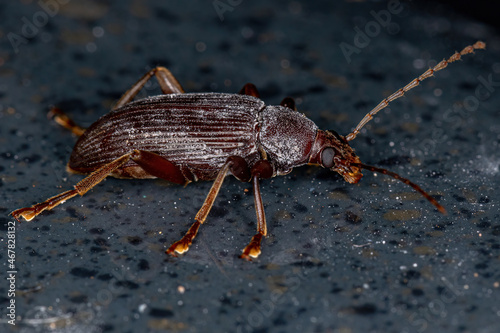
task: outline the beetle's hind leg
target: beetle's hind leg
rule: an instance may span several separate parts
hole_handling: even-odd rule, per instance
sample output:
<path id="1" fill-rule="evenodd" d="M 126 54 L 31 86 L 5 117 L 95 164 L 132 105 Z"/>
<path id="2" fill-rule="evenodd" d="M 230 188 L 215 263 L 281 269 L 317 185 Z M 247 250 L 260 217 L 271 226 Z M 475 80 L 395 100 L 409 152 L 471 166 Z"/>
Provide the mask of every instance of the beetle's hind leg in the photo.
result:
<path id="1" fill-rule="evenodd" d="M 69 130 L 74 134 L 78 136 L 80 136 L 84 133 L 85 129 L 79 126 L 71 119 L 60 109 L 56 107 L 52 107 L 48 114 L 47 115 L 48 118 L 54 120 L 56 123 Z"/>
<path id="2" fill-rule="evenodd" d="M 143 77 L 138 80 L 130 89 L 125 92 L 113 108 L 114 110 L 132 101 L 134 98 L 149 80 L 154 76 L 157 78 L 159 84 L 163 94 L 172 94 L 185 93 L 182 87 L 178 81 L 168 69 L 164 67 L 155 67 L 155 68 L 146 73 Z"/>
<path id="3" fill-rule="evenodd" d="M 139 150 L 133 150 L 133 151 L 120 157 L 101 167 L 79 182 L 75 185 L 73 190 L 67 191 L 32 206 L 15 210 L 11 214 L 18 222 L 21 216 L 26 220 L 29 221 L 44 211 L 49 210 L 77 195 L 83 196 L 88 191 L 99 183 L 112 173 L 126 164 L 130 159 L 136 163 L 146 172 L 151 175 L 179 184 L 186 184 L 193 180 L 184 175 L 179 167 L 160 156 L 151 152 Z"/>
<path id="4" fill-rule="evenodd" d="M 195 221 L 186 234 L 181 239 L 170 246 L 166 251 L 167 254 L 174 255 L 177 253 L 181 254 L 189 250 L 193 240 L 197 234 L 199 228 L 205 221 L 210 211 L 222 185 L 224 179 L 229 170 L 238 180 L 247 181 L 250 179 L 250 174 L 248 165 L 242 157 L 234 156 L 230 156 L 227 160 L 218 173 L 206 198 L 202 206 L 195 217 Z"/>
<path id="5" fill-rule="evenodd" d="M 50 198 L 43 202 L 32 206 L 15 210 L 11 214 L 16 220 L 20 222 L 20 217 L 22 217 L 28 222 L 45 210 L 49 210 L 63 203 L 78 194 L 82 196 L 88 191 L 102 181 L 111 173 L 122 166 L 128 161 L 129 161 L 133 153 L 129 153 L 118 158 L 98 169 L 82 180 L 75 185 L 73 190 L 70 190 Z"/>

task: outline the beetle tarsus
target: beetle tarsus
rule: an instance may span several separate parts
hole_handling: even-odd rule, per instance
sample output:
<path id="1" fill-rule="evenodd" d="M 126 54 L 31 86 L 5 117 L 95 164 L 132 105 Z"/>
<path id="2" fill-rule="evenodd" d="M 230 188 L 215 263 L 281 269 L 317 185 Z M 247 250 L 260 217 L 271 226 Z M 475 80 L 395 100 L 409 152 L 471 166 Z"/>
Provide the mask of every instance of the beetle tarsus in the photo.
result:
<path id="1" fill-rule="evenodd" d="M 190 228 L 186 234 L 178 241 L 172 244 L 166 251 L 166 253 L 171 255 L 176 256 L 175 253 L 183 254 L 184 253 L 188 251 L 190 246 L 191 245 L 193 240 L 197 234 L 201 223 L 200 221 L 195 221 L 195 222 Z"/>
<path id="2" fill-rule="evenodd" d="M 254 235 L 251 240 L 249 244 L 244 248 L 243 252 L 240 256 L 240 258 L 245 259 L 251 261 L 252 258 L 255 259 L 261 254 L 261 243 L 263 235 L 261 233 L 257 233 L 259 234 Z"/>
<path id="3" fill-rule="evenodd" d="M 50 119 L 54 120 L 56 123 L 70 131 L 77 136 L 81 136 L 85 131 L 85 128 L 83 128 L 78 125 L 70 118 L 60 109 L 56 107 L 52 107 L 50 111 L 48 112 L 47 117 Z"/>
<path id="4" fill-rule="evenodd" d="M 18 209 L 10 213 L 14 218 L 14 219 L 20 223 L 21 223 L 21 221 L 20 217 L 24 218 L 27 221 L 31 221 L 37 214 L 36 215 L 36 210 L 31 207 L 26 207 L 28 208 L 24 208 Z"/>
<path id="5" fill-rule="evenodd" d="M 16 220 L 20 222 L 19 217 L 22 216 L 26 221 L 30 221 L 45 210 L 49 210 L 53 208 L 78 194 L 78 192 L 75 188 L 74 190 L 70 190 L 57 195 L 50 198 L 43 202 L 34 205 L 30 207 L 22 208 L 15 210 L 11 214 Z"/>

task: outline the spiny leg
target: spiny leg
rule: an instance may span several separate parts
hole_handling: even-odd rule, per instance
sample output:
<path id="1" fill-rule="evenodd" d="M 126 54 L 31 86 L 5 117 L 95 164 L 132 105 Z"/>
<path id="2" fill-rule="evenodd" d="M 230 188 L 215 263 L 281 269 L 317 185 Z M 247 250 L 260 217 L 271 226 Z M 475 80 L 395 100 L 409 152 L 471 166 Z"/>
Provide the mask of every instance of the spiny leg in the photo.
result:
<path id="1" fill-rule="evenodd" d="M 354 139 L 362 128 L 371 120 L 376 113 L 388 106 L 389 103 L 403 96 L 405 93 L 419 85 L 420 82 L 434 75 L 434 73 L 447 67 L 448 64 L 461 59 L 461 56 L 473 53 L 477 49 L 484 49 L 487 45 L 483 42 L 479 41 L 474 44 L 466 47 L 460 52 L 456 52 L 451 57 L 446 60 L 444 59 L 434 67 L 429 69 L 417 78 L 416 78 L 404 87 L 400 89 L 382 101 L 364 117 L 352 132 L 346 136 L 346 140 L 350 141 Z"/>
<path id="2" fill-rule="evenodd" d="M 118 158 L 95 171 L 75 185 L 73 190 L 70 190 L 50 198 L 43 202 L 32 206 L 15 210 L 10 214 L 20 223 L 19 217 L 23 217 L 27 221 L 31 220 L 42 212 L 53 208 L 78 194 L 82 196 L 88 191 L 102 181 L 111 173 L 126 163 L 131 157 L 132 153 L 129 153 Z"/>
<path id="3" fill-rule="evenodd" d="M 244 181 L 248 181 L 245 177 L 249 177 L 248 166 L 245 160 L 241 157 L 235 156 L 230 156 L 227 160 L 218 173 L 216 178 L 202 206 L 195 217 L 195 221 L 186 234 L 178 241 L 172 244 L 166 251 L 166 254 L 175 255 L 175 252 L 181 254 L 189 250 L 193 240 L 197 234 L 199 228 L 205 221 L 210 211 L 222 185 L 223 181 L 229 170 L 230 170 L 236 178 Z"/>
<path id="4" fill-rule="evenodd" d="M 267 235 L 267 227 L 265 213 L 262 198 L 261 196 L 259 180 L 273 177 L 273 169 L 271 164 L 266 160 L 259 160 L 252 168 L 251 172 L 252 176 L 254 200 L 257 219 L 257 233 L 252 238 L 249 244 L 244 248 L 240 257 L 247 260 L 251 260 L 251 258 L 257 258 L 261 252 L 261 239 Z"/>
<path id="5" fill-rule="evenodd" d="M 23 208 L 13 211 L 11 214 L 19 221 L 18 217 L 22 216 L 25 220 L 30 221 L 44 210 L 51 209 L 78 194 L 82 196 L 89 190 L 100 182 L 111 173 L 121 167 L 131 159 L 135 162 L 145 171 L 151 175 L 179 184 L 186 184 L 193 180 L 189 175 L 184 175 L 179 167 L 171 162 L 156 154 L 148 151 L 139 150 L 135 150 L 107 164 L 92 173 L 74 186 L 75 190 L 70 190 L 50 198 L 43 202 L 35 205 L 31 207 Z"/>
<path id="6" fill-rule="evenodd" d="M 69 130 L 74 134 L 78 136 L 80 136 L 84 133 L 85 129 L 79 126 L 72 120 L 60 109 L 56 107 L 52 107 L 47 116 L 49 119 L 53 119 L 56 123 Z"/>
<path id="7" fill-rule="evenodd" d="M 155 75 L 160 85 L 161 89 L 164 94 L 170 94 L 185 93 L 181 85 L 169 70 L 164 67 L 156 67 L 148 72 L 133 85 L 130 89 L 125 92 L 113 108 L 113 110 L 117 109 L 126 104 L 132 101 L 134 98 L 149 80 Z"/>

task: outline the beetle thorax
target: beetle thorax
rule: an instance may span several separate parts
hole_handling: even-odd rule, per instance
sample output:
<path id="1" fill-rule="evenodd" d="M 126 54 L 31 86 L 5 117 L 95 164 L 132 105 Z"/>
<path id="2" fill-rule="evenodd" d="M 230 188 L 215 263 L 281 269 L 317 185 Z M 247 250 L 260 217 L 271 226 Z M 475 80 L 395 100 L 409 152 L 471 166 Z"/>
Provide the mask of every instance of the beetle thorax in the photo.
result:
<path id="1" fill-rule="evenodd" d="M 316 135 L 318 128 L 313 122 L 301 113 L 282 106 L 267 106 L 261 111 L 259 119 L 260 127 L 258 140 L 260 148 L 274 167 L 275 176 L 287 174 L 294 168 L 308 163 L 309 157 Z"/>

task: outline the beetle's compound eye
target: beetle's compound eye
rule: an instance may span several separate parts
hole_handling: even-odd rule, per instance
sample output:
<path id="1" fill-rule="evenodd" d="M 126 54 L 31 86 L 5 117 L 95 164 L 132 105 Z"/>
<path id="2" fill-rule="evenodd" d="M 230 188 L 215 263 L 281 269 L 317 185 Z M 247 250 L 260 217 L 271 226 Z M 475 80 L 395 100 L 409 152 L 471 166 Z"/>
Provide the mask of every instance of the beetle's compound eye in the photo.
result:
<path id="1" fill-rule="evenodd" d="M 332 148 L 330 147 L 326 147 L 321 153 L 321 158 L 322 166 L 324 166 L 326 168 L 330 168 L 334 166 L 334 162 L 335 150 Z"/>

